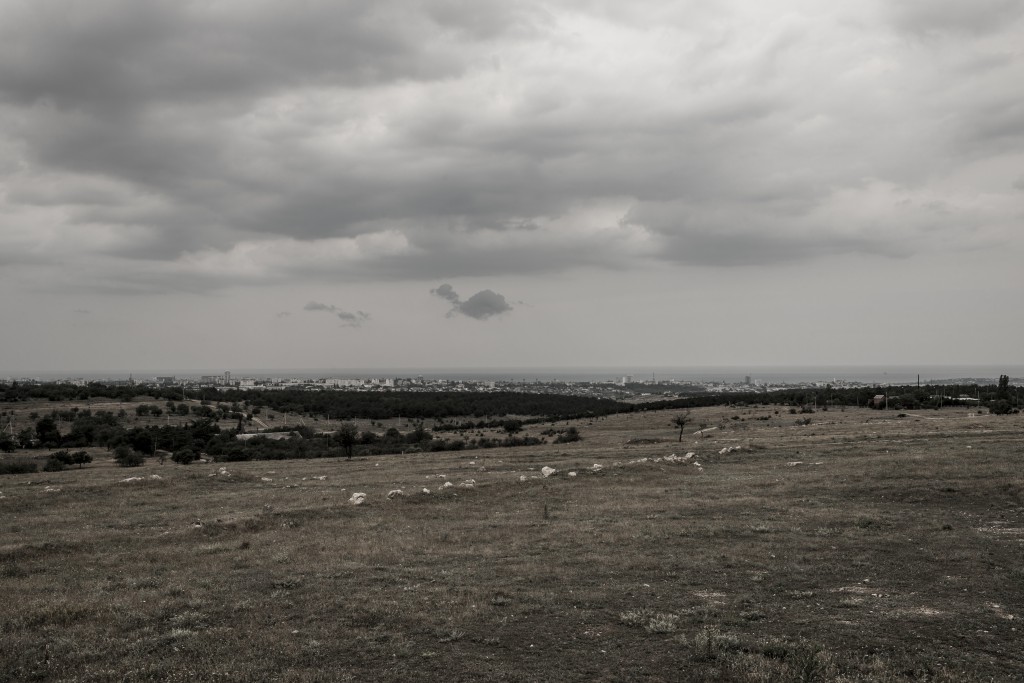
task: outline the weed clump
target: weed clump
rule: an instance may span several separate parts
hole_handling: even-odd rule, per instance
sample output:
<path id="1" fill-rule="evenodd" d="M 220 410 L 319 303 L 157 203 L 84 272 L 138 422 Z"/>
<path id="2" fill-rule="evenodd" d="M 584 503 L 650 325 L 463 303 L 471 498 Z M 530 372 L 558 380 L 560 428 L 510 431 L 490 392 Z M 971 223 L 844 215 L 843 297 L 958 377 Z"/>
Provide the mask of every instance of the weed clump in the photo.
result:
<path id="1" fill-rule="evenodd" d="M 635 627 L 641 627 L 649 633 L 657 633 L 662 634 L 675 632 L 680 617 L 676 614 L 668 613 L 659 613 L 647 608 L 625 611 L 619 615 L 620 622 L 625 625 Z"/>

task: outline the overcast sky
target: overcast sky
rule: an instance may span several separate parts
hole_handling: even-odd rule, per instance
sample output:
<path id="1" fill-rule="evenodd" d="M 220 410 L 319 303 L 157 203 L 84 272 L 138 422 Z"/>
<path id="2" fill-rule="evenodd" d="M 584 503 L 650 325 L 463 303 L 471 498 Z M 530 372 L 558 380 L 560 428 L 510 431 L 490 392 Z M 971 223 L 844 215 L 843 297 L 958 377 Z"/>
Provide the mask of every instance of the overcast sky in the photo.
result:
<path id="1" fill-rule="evenodd" d="M 1014 0 L 565 1 L 418 0 L 263 2 L 256 0 L 0 0 L 0 371 L 207 368 L 619 366 L 1021 363 L 1024 312 L 1024 3 Z"/>

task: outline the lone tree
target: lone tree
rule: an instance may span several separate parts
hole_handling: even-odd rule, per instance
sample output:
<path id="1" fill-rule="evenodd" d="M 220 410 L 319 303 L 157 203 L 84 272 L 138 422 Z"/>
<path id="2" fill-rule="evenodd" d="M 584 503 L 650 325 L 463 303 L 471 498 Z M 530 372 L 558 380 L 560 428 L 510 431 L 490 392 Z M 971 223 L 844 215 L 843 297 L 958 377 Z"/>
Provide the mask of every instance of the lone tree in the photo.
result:
<path id="1" fill-rule="evenodd" d="M 686 424 L 690 421 L 690 411 L 688 410 L 673 418 L 672 423 L 680 429 L 679 434 L 678 441 L 681 442 Z"/>
<path id="2" fill-rule="evenodd" d="M 347 458 L 351 459 L 353 452 L 353 448 L 356 442 L 358 434 L 356 426 L 350 422 L 346 422 L 339 427 L 338 432 L 338 438 Z"/>

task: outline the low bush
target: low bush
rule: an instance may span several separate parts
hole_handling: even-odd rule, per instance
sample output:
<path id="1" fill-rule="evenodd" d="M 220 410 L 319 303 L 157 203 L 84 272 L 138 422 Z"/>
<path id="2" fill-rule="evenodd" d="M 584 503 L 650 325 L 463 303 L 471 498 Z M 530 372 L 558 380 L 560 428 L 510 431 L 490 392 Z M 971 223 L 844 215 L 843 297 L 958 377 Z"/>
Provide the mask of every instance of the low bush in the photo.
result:
<path id="1" fill-rule="evenodd" d="M 16 459 L 14 460 L 6 460 L 0 461 L 0 475 L 34 473 L 38 471 L 38 466 L 34 461 L 26 459 Z"/>
<path id="2" fill-rule="evenodd" d="M 59 472 L 67 469 L 67 465 L 61 458 L 57 457 L 57 454 L 53 454 L 48 458 L 43 467 L 43 472 Z"/>
<path id="3" fill-rule="evenodd" d="M 126 467 L 134 467 L 141 466 L 144 462 L 144 458 L 143 454 L 125 445 L 121 445 L 116 448 L 114 452 L 114 459 L 119 466 Z"/>

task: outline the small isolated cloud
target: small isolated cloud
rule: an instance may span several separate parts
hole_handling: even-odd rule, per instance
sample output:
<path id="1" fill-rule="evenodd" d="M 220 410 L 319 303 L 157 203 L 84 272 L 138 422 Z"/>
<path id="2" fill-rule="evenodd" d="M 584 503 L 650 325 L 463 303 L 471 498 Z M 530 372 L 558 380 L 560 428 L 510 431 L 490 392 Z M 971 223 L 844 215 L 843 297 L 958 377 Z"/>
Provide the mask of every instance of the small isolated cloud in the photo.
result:
<path id="1" fill-rule="evenodd" d="M 451 286 L 452 285 L 445 283 L 430 292 L 455 304 L 459 304 L 459 298 L 457 294 Z"/>
<path id="2" fill-rule="evenodd" d="M 504 296 L 488 289 L 480 291 L 463 301 L 448 283 L 431 290 L 431 293 L 450 302 L 453 306 L 448 315 L 462 314 L 475 319 L 481 320 L 510 311 L 513 307 L 508 303 Z"/>
<path id="3" fill-rule="evenodd" d="M 328 312 L 334 315 L 341 321 L 343 326 L 350 327 L 360 327 L 362 324 L 370 319 L 370 315 L 364 311 L 349 312 L 332 305 L 311 301 L 305 305 L 304 310 L 309 311 L 321 311 Z"/>

